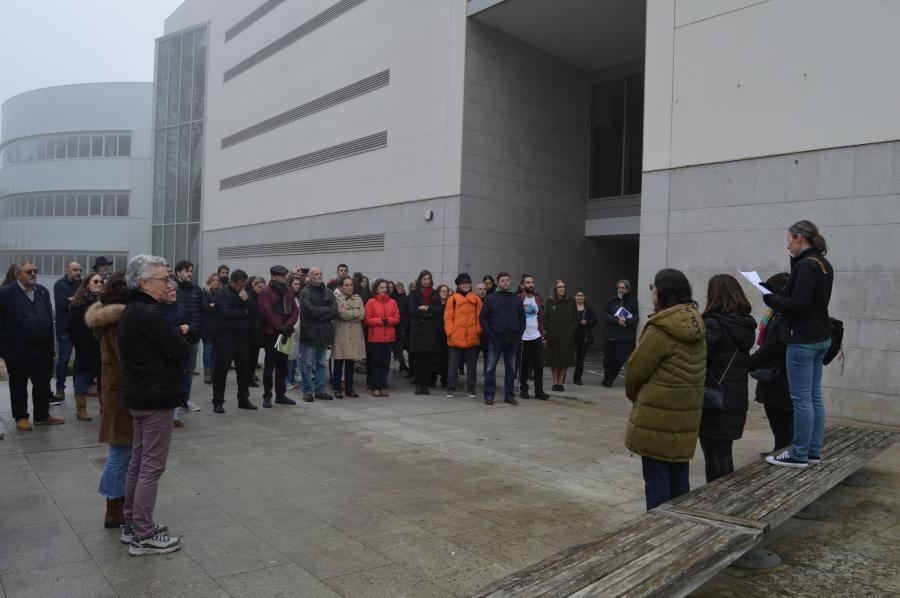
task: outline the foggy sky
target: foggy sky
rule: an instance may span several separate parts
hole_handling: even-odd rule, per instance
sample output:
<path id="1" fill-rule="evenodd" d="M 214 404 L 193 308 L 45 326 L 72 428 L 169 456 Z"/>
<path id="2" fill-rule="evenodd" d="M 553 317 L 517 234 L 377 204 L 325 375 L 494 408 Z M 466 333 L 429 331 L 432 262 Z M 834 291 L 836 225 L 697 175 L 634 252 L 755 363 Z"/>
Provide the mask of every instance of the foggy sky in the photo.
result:
<path id="1" fill-rule="evenodd" d="M 154 39 L 162 35 L 164 19 L 181 4 L 183 0 L 0 0 L 0 103 L 21 92 L 49 86 L 91 82 L 153 81 Z"/>

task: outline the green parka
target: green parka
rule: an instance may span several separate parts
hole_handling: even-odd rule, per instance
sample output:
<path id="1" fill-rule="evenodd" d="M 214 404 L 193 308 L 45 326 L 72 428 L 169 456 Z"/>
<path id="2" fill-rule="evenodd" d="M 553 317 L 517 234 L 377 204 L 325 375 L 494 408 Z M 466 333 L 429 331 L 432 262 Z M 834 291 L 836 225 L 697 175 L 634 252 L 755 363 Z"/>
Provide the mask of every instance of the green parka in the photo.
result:
<path id="1" fill-rule="evenodd" d="M 631 356 L 626 375 L 626 394 L 633 403 L 624 444 L 631 451 L 640 455 L 667 462 L 687 462 L 694 456 L 701 419 L 706 368 L 706 329 L 701 315 L 693 304 L 682 304 L 664 310 L 650 317 L 643 330 L 639 344 Z"/>

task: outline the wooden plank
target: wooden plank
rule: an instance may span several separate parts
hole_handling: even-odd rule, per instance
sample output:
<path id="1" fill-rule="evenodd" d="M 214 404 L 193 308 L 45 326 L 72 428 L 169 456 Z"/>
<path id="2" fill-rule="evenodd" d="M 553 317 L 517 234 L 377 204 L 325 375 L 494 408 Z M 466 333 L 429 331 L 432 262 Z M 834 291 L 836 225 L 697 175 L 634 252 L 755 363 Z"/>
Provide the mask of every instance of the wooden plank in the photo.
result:
<path id="1" fill-rule="evenodd" d="M 661 513 L 678 518 L 706 523 L 711 526 L 738 532 L 756 534 L 768 531 L 770 524 L 748 518 L 737 517 L 706 511 L 695 510 L 689 507 L 671 506 L 664 504 L 651 511 Z"/>

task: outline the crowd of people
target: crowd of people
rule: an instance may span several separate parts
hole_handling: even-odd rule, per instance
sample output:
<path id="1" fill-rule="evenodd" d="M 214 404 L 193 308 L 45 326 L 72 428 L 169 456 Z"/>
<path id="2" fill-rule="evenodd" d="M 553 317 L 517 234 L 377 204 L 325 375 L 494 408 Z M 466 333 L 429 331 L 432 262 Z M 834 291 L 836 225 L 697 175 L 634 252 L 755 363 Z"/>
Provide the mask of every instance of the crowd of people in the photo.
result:
<path id="1" fill-rule="evenodd" d="M 833 277 L 824 240 L 813 223 L 801 221 L 787 231 L 793 271 L 769 278 L 765 302 L 770 308 L 758 328 L 740 284 L 731 275 L 719 274 L 709 279 L 704 313 L 700 313 L 686 276 L 676 269 L 660 270 L 650 286 L 655 307 L 635 348 L 640 313 L 629 280 L 619 280 L 599 319 L 581 287 L 571 293 L 566 281 L 556 279 L 546 300 L 537 292 L 535 276 L 523 273 L 516 288 L 508 271 L 474 284 L 468 272 L 455 276 L 453 291 L 425 269 L 410 283 L 368 278 L 340 263 L 334 278 L 326 282 L 321 269 L 271 266 L 268 281 L 222 264 L 201 289 L 193 281 L 194 264 L 181 260 L 172 267 L 162 257 L 138 255 L 122 271 L 110 272 L 108 261 L 100 257 L 88 277 L 74 261 L 54 287 L 56 327 L 48 289 L 36 283 L 38 271 L 28 260 L 11 266 L 12 281 L 0 288 L 0 354 L 8 367 L 13 416 L 20 431 L 30 431 L 26 384 L 31 380 L 34 424 L 64 424 L 64 419 L 50 415 L 52 358 L 57 358 L 55 403 L 63 401 L 69 360 L 74 346 L 73 386 L 77 419 L 90 421 L 87 399 L 96 385 L 101 409 L 100 440 L 111 445 L 98 491 L 107 501 L 105 526 L 122 528 L 121 539 L 132 555 L 172 552 L 181 542 L 152 520 L 158 482 L 164 470 L 173 429 L 184 425 L 178 413 L 202 409 L 190 397 L 198 356 L 202 354 L 203 380 L 212 386 L 213 413 L 224 414 L 228 371 L 234 368 L 238 409 L 257 410 L 248 390 L 262 382 L 262 408 L 297 405 L 286 393 L 300 381 L 303 402 L 359 397 L 356 367 L 365 372 L 365 385 L 373 397 L 389 397 L 392 357 L 421 396 L 440 386 L 451 399 L 462 393 L 460 379 L 464 375 L 465 395 L 493 406 L 497 392 L 496 369 L 504 361 L 503 403 L 517 406 L 519 398 L 549 399 L 543 385 L 544 367 L 550 367 L 553 391 L 564 391 L 569 368 L 574 367 L 574 384 L 582 384 L 586 352 L 594 343 L 594 328 L 603 319 L 604 386 L 612 387 L 626 361 L 625 392 L 633 402 L 625 446 L 642 457 L 648 510 L 688 490 L 688 465 L 699 438 L 709 482 L 733 471 L 732 443 L 742 436 L 748 405 L 748 375 L 758 377 L 757 400 L 764 403 L 778 449 L 790 444 L 790 450 L 767 459 L 775 465 L 802 467 L 821 458 L 824 423 L 820 370 L 831 339 L 827 311 Z M 483 356 L 483 390 L 479 398 L 476 387 L 479 354 Z M 256 375 L 260 350 L 264 353 L 261 381 Z M 755 340 L 761 349 L 750 355 Z"/>

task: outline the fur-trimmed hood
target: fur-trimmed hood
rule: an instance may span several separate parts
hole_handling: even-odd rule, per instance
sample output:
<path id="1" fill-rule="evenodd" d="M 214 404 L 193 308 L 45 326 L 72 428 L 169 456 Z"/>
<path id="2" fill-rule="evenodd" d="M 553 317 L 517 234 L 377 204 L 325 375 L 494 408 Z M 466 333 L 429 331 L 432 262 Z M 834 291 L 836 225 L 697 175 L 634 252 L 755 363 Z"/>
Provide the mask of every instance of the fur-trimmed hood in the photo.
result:
<path id="1" fill-rule="evenodd" d="M 85 322 L 87 326 L 99 333 L 99 329 L 117 324 L 125 308 L 125 304 L 113 304 L 105 305 L 97 301 L 88 309 L 85 315 Z"/>

